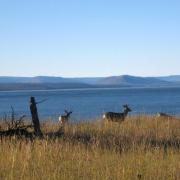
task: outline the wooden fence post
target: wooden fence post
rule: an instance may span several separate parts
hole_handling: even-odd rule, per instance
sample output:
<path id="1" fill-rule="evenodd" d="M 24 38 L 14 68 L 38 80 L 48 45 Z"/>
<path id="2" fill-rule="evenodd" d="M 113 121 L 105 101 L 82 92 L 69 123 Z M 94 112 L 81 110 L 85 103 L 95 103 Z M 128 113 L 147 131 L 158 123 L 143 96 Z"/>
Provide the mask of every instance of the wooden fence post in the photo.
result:
<path id="1" fill-rule="evenodd" d="M 34 127 L 34 132 L 36 136 L 42 136 L 42 132 L 41 132 L 39 119 L 38 114 L 37 105 L 36 107 L 37 104 L 35 100 L 35 97 L 31 97 L 30 100 L 30 109 L 32 118 L 32 122 Z"/>

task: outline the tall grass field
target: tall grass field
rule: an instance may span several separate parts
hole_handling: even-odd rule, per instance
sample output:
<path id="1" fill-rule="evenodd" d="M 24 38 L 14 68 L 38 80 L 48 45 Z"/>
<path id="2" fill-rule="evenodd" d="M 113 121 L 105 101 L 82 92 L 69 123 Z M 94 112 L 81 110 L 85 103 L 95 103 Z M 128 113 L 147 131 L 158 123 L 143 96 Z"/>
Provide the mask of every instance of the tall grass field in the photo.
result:
<path id="1" fill-rule="evenodd" d="M 161 118 L 150 116 L 140 116 L 138 117 L 130 117 L 121 123 L 114 123 L 101 121 L 91 122 L 87 122 L 76 124 L 68 124 L 62 127 L 60 125 L 47 122 L 41 125 L 44 136 L 41 138 L 30 139 L 21 137 L 1 137 L 0 142 L 0 180 L 9 180 L 13 179 L 22 180 L 87 180 L 137 180 L 141 179 L 146 180 L 180 180 L 180 120 L 171 118 Z"/>

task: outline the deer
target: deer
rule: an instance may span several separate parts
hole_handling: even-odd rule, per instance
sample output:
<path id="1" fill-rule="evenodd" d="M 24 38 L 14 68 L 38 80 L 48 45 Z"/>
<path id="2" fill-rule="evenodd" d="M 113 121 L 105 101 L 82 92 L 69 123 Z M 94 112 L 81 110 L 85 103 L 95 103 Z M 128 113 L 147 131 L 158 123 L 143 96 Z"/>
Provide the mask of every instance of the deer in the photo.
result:
<path id="1" fill-rule="evenodd" d="M 159 112 L 157 115 L 157 117 L 162 118 L 160 117 L 165 118 L 174 118 L 176 117 L 165 113 Z"/>
<path id="2" fill-rule="evenodd" d="M 130 106 L 127 105 L 123 105 L 124 111 L 122 113 L 108 112 L 104 113 L 103 115 L 103 119 L 114 122 L 123 122 L 127 116 L 129 112 L 133 111 L 128 107 Z"/>
<path id="3" fill-rule="evenodd" d="M 60 116 L 59 119 L 60 124 L 63 124 L 61 125 L 68 123 L 70 116 L 72 113 L 72 111 L 69 111 L 69 113 L 66 109 L 65 112 L 64 110 L 65 114 Z"/>

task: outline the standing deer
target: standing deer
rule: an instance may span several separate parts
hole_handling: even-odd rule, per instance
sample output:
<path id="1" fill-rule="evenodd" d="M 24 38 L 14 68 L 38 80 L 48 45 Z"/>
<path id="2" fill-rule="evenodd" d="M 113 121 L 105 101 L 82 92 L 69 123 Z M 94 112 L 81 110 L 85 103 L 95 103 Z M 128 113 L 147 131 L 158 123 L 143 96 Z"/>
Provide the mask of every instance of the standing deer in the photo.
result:
<path id="1" fill-rule="evenodd" d="M 65 110 L 65 114 L 60 116 L 59 119 L 60 124 L 64 124 L 68 122 L 71 114 L 72 114 L 72 111 L 68 112 L 69 111 Z"/>
<path id="2" fill-rule="evenodd" d="M 125 112 L 120 113 L 108 112 L 104 113 L 103 118 L 104 119 L 108 120 L 109 121 L 116 122 L 120 122 L 124 121 L 128 114 L 128 113 L 132 111 L 128 106 L 129 105 L 123 105 L 124 111 Z"/>

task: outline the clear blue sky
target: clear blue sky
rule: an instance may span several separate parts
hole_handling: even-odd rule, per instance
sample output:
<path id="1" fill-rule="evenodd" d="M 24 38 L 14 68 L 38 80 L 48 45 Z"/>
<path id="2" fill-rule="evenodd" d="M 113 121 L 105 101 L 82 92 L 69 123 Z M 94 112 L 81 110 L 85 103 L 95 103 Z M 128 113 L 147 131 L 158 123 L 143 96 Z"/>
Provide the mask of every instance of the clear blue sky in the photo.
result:
<path id="1" fill-rule="evenodd" d="M 84 76 L 102 76 L 128 74 L 135 75 L 150 76 L 176 74 L 180 74 L 180 0 L 0 0 L 0 75 L 26 76 L 45 75 L 73 77 Z"/>

